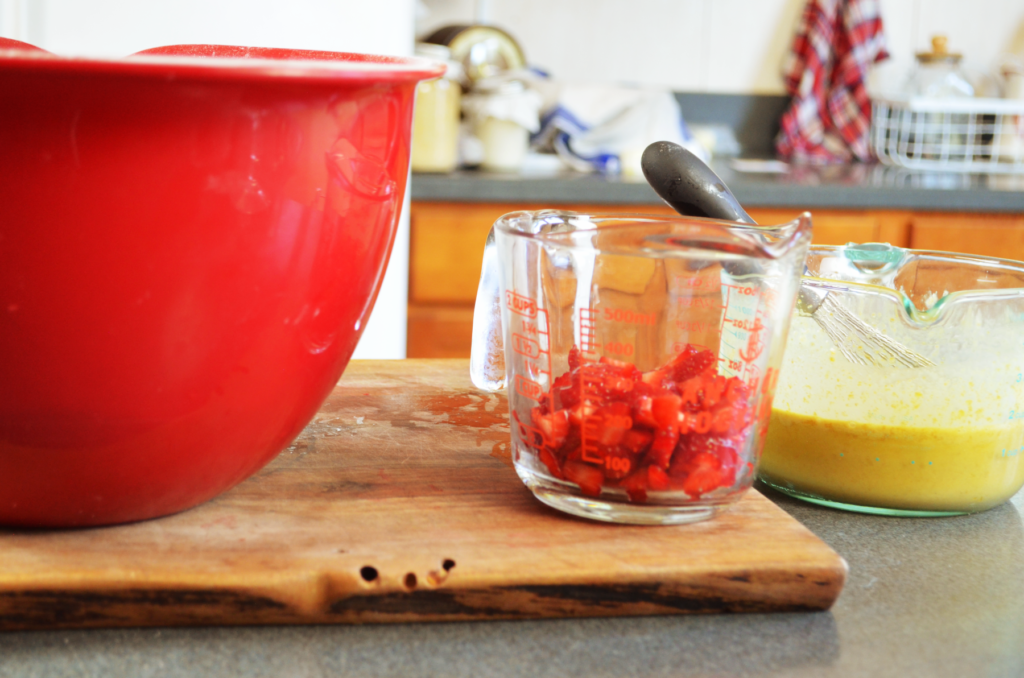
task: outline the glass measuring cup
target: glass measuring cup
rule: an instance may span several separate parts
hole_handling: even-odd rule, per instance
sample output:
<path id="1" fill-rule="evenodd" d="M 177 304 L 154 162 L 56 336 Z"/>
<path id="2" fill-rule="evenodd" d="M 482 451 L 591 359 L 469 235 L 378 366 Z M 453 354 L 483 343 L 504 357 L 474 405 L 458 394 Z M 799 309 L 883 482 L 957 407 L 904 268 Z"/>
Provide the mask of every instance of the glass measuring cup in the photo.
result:
<path id="1" fill-rule="evenodd" d="M 1004 502 L 1024 485 L 1024 263 L 985 257 L 899 248 L 884 244 L 810 247 L 802 286 L 830 296 L 847 311 L 928 361 L 925 366 L 907 367 L 886 351 L 873 348 L 864 363 L 852 362 L 811 316 L 801 312 L 793 318 L 759 473 L 762 481 L 791 496 L 836 508 L 874 514 L 909 516 L 943 516 L 982 511 Z M 862 351 L 871 346 L 863 337 L 851 335 L 843 339 Z"/>
<path id="2" fill-rule="evenodd" d="M 599 216 L 553 211 L 521 212 L 501 216 L 488 236 L 475 310 L 471 376 L 478 388 L 494 391 L 508 387 L 514 467 L 539 500 L 567 513 L 612 522 L 667 524 L 701 521 L 739 498 L 752 484 L 771 408 L 772 397 L 811 230 L 809 214 L 777 228 L 685 217 Z"/>

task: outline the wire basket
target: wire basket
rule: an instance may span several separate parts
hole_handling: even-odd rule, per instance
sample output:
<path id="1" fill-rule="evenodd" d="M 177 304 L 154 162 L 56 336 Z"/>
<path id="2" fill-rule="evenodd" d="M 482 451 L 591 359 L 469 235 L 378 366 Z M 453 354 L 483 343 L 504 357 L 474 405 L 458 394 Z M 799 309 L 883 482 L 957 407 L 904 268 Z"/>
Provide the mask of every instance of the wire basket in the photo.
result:
<path id="1" fill-rule="evenodd" d="M 1024 100 L 977 98 L 935 99 L 926 98 L 873 99 L 871 135 L 873 150 L 882 163 L 913 169 L 963 172 L 1024 173 Z"/>

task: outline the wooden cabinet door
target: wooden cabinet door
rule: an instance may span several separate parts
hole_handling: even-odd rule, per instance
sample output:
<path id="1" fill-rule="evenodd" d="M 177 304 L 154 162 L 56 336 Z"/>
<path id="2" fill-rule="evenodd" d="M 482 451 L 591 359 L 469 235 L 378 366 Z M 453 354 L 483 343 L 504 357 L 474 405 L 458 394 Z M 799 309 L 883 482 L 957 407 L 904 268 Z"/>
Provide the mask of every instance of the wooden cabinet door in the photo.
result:
<path id="1" fill-rule="evenodd" d="M 898 246 L 907 246 L 910 217 L 909 213 L 898 211 L 868 211 L 824 210 L 815 209 L 809 210 L 812 215 L 813 243 L 821 245 L 845 245 L 851 243 L 886 242 Z M 798 209 L 762 208 L 753 207 L 747 211 L 761 225 L 774 225 L 784 223 L 797 217 L 802 211 Z"/>
<path id="2" fill-rule="evenodd" d="M 473 306 L 442 306 L 410 305 L 408 314 L 407 347 L 408 358 L 469 358 L 471 345 L 473 312 Z"/>
<path id="3" fill-rule="evenodd" d="M 411 208 L 410 278 L 409 303 L 444 303 L 473 304 L 479 280 L 483 249 L 490 227 L 501 216 L 513 211 L 546 209 L 552 206 L 494 203 L 414 203 Z M 563 207 L 570 212 L 616 214 L 632 213 L 669 215 L 673 212 L 666 206 L 630 205 L 626 206 L 575 205 Z"/>
<path id="4" fill-rule="evenodd" d="M 409 295 L 410 303 L 472 303 L 475 298 L 486 237 L 492 224 L 503 214 L 524 208 L 520 205 L 429 203 L 413 204 L 410 214 L 411 229 Z"/>
<path id="5" fill-rule="evenodd" d="M 916 249 L 926 249 L 996 257 L 1024 261 L 1024 215 L 953 213 L 914 214 L 911 235 L 911 246 Z"/>

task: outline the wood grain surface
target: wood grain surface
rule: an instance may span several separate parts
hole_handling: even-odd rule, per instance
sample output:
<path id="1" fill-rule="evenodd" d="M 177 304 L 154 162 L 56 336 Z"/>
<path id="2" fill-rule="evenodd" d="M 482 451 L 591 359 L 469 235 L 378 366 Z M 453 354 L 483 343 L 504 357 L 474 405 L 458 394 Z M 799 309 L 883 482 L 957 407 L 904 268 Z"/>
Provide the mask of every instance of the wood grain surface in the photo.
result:
<path id="1" fill-rule="evenodd" d="M 506 398 L 472 389 L 466 360 L 354 361 L 313 422 L 291 446 L 257 475 L 209 503 L 178 515 L 131 525 L 72 531 L 0 530 L 0 630 L 84 627 L 387 622 L 827 609 L 836 600 L 845 580 L 846 562 L 800 524 L 755 491 L 715 519 L 687 526 L 649 527 L 600 524 L 560 514 L 536 501 L 511 469 Z"/>

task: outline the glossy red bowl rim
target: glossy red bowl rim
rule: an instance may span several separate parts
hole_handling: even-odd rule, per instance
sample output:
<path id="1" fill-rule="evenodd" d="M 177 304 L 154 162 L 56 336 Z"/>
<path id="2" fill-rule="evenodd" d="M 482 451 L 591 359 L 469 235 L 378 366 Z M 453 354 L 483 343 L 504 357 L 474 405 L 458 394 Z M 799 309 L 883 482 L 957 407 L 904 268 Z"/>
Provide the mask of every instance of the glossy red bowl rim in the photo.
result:
<path id="1" fill-rule="evenodd" d="M 61 74 L 132 76 L 166 80 L 268 80 L 337 83 L 377 82 L 399 84 L 440 77 L 446 71 L 443 63 L 420 57 L 388 56 L 345 52 L 203 44 L 170 45 L 148 49 L 123 58 L 67 57 L 54 54 L 28 44 L 0 37 L 0 71 L 20 71 Z"/>

